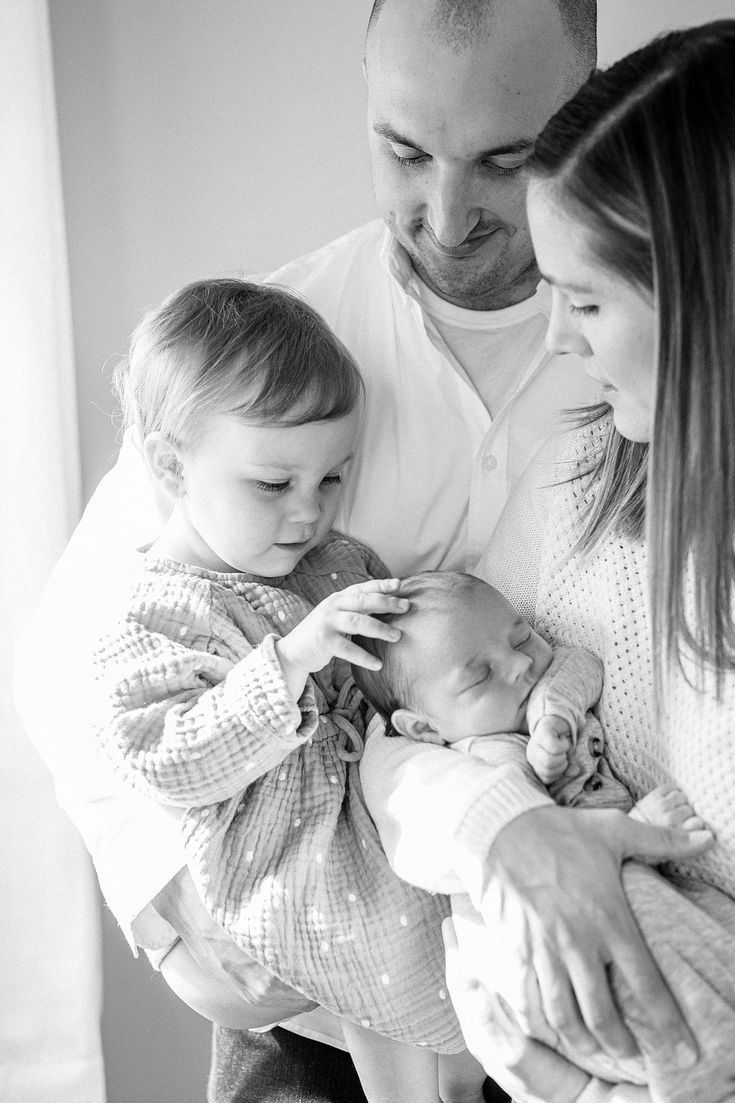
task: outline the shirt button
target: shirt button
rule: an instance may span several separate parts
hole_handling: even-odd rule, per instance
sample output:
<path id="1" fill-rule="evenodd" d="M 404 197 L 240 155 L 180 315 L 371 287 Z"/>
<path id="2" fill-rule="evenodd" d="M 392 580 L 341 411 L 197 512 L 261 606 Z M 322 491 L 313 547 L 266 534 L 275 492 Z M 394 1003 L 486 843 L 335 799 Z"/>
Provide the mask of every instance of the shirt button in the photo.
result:
<path id="1" fill-rule="evenodd" d="M 487 453 L 483 456 L 482 463 L 483 470 L 488 473 L 496 469 L 498 461 L 494 455 L 490 453 Z"/>

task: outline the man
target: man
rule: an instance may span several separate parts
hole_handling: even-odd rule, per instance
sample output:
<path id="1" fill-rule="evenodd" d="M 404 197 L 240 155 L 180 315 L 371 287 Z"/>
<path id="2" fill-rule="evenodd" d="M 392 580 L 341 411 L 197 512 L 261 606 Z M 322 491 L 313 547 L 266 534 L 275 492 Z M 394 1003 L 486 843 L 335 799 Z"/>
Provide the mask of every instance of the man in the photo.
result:
<path id="1" fill-rule="evenodd" d="M 370 145 L 376 198 L 382 217 L 268 277 L 295 289 L 317 308 L 355 355 L 366 379 L 367 401 L 360 443 L 347 480 L 338 526 L 374 547 L 396 574 L 424 568 L 466 568 L 478 561 L 514 483 L 554 424 L 554 414 L 591 398 L 574 358 L 557 359 L 544 352 L 547 300 L 539 284 L 526 222 L 522 168 L 536 135 L 549 116 L 585 78 L 595 63 L 595 0 L 377 0 L 370 18 L 365 55 Z M 76 597 L 83 578 L 85 604 L 91 607 L 132 549 L 152 538 L 157 524 L 140 462 L 128 441 L 115 468 L 99 487 L 49 586 L 35 622 L 39 636 L 64 640 L 63 662 L 43 697 L 54 705 L 47 713 L 37 694 L 33 625 L 27 635 L 19 672 L 21 711 L 35 742 L 55 775 L 61 802 L 81 831 L 96 863 L 103 891 L 129 939 L 153 952 L 165 951 L 175 934 L 182 935 L 204 968 L 226 968 L 226 946 L 206 920 L 184 872 L 176 815 L 125 791 L 86 748 L 84 705 L 70 698 L 76 662 L 93 627 L 81 621 Z M 257 1084 L 272 1085 L 271 1040 L 219 1030 L 210 1093 L 219 1102 L 261 1098 Z M 304 1041 L 277 1098 L 357 1099 L 359 1089 L 343 1069 L 329 1088 L 331 1050 Z M 270 990 L 260 1003 L 264 1024 L 293 1013 L 295 1007 Z M 321 1061 L 314 1096 L 288 1095 L 290 1085 L 308 1076 Z M 282 1031 L 277 1045 L 292 1045 Z"/>

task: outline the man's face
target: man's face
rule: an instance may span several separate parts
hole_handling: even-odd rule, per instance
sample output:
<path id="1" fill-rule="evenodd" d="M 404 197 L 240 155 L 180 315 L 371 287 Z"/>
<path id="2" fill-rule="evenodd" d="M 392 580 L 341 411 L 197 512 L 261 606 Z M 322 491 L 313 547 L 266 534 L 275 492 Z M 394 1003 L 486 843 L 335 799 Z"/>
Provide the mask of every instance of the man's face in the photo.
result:
<path id="1" fill-rule="evenodd" d="M 388 0 L 368 39 L 366 61 L 368 88 L 368 124 L 375 194 L 383 219 L 408 254 L 421 280 L 445 300 L 473 309 L 499 309 L 532 295 L 538 279 L 526 218 L 522 167 L 542 126 L 571 93 L 575 58 L 564 34 L 555 0 L 498 0 L 488 34 L 456 50 L 426 28 L 426 0 Z"/>

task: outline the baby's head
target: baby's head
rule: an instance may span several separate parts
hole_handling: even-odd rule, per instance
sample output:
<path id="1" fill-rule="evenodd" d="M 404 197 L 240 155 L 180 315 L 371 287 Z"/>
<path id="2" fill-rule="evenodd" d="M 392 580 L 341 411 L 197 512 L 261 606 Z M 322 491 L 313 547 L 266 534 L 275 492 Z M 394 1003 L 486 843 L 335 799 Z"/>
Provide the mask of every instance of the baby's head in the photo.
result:
<path id="1" fill-rule="evenodd" d="M 175 558 L 216 570 L 238 570 L 270 577 L 286 574 L 332 525 L 337 510 L 342 471 L 353 452 L 364 388 L 354 359 L 314 309 L 284 289 L 233 279 L 210 279 L 187 285 L 142 319 L 133 335 L 129 359 L 118 371 L 116 384 L 126 423 L 143 452 L 149 470 L 172 503 L 179 527 Z"/>
<path id="2" fill-rule="evenodd" d="M 360 637 L 358 643 L 381 659 L 383 666 L 378 672 L 354 667 L 354 677 L 368 700 L 385 719 L 388 731 L 421 741 L 450 744 L 467 737 L 525 730 L 526 698 L 551 660 L 551 648 L 523 619 L 497 590 L 478 578 L 457 572 L 424 572 L 402 580 L 399 594 L 411 601 L 408 613 L 384 617 L 401 628 L 401 638 L 394 643 Z"/>

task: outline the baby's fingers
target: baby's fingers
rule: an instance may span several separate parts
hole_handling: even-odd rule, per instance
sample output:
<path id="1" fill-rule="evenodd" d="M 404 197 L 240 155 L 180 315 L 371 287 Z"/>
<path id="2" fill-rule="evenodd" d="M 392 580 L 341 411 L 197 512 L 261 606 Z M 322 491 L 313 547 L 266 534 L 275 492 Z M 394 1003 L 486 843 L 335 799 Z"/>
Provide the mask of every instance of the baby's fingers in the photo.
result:
<path id="1" fill-rule="evenodd" d="M 568 766 L 568 752 L 565 748 L 552 752 L 548 751 L 545 746 L 538 744 L 535 739 L 528 744 L 527 751 L 527 760 L 537 775 L 544 784 L 549 784 L 562 775 Z"/>

